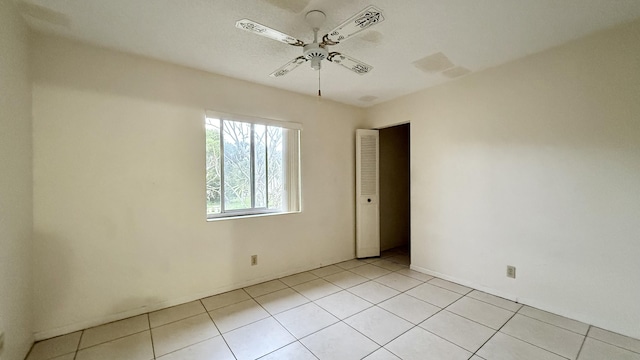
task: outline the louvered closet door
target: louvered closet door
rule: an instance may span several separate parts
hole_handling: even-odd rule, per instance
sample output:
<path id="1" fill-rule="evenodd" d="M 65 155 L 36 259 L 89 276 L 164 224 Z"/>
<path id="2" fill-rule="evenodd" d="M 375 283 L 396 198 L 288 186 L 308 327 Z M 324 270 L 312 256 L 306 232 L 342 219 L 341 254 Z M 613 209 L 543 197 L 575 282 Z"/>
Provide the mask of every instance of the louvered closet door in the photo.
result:
<path id="1" fill-rule="evenodd" d="M 379 135 L 377 130 L 359 130 L 356 130 L 356 253 L 356 257 L 361 258 L 380 256 L 379 200 Z"/>

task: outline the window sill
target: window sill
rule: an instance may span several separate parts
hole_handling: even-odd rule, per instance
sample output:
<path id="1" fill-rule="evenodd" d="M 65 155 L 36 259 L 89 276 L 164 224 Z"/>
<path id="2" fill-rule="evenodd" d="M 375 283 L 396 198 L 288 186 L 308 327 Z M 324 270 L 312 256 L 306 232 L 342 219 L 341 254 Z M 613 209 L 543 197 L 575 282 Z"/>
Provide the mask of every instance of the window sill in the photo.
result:
<path id="1" fill-rule="evenodd" d="M 227 220 L 232 220 L 252 218 L 260 217 L 275 216 L 282 215 L 297 214 L 302 212 L 300 211 L 293 211 L 289 212 L 269 212 L 265 213 L 245 214 L 228 214 L 218 215 L 207 217 L 206 222 L 213 222 Z"/>

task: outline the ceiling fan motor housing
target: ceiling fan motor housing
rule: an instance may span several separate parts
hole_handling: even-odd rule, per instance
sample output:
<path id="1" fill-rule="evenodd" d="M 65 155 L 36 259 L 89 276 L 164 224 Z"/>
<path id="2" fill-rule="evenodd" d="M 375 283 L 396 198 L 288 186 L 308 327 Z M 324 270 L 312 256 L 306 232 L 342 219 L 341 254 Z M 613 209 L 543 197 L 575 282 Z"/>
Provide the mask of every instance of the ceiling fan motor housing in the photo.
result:
<path id="1" fill-rule="evenodd" d="M 319 43 L 313 43 L 304 46 L 303 50 L 303 54 L 305 58 L 311 61 L 311 67 L 315 70 L 319 70 L 321 66 L 321 61 L 327 58 L 329 52 L 323 47 L 321 47 Z"/>

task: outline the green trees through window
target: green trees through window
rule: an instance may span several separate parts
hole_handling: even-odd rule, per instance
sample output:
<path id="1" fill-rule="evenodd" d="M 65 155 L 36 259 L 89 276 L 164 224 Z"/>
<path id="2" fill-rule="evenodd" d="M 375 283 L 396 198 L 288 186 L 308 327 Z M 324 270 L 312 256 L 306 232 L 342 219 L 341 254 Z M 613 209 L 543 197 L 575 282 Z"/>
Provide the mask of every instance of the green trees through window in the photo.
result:
<path id="1" fill-rule="evenodd" d="M 286 165 L 287 153 L 286 148 L 287 132 L 291 130 L 280 127 L 254 123 L 218 119 L 208 117 L 205 122 L 206 140 L 206 186 L 207 216 L 216 217 L 224 214 L 232 215 L 287 211 L 287 186 Z"/>

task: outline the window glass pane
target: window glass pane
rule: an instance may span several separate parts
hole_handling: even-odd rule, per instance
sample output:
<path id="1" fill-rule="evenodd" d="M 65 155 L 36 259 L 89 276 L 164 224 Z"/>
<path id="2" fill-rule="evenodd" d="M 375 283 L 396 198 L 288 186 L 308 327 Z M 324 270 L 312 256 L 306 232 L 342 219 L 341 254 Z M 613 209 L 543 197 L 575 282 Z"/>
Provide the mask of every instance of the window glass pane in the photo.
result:
<path id="1" fill-rule="evenodd" d="M 206 145 L 206 192 L 207 214 L 216 214 L 221 212 L 221 163 L 220 140 L 220 121 L 216 119 L 207 118 L 205 123 Z"/>
<path id="2" fill-rule="evenodd" d="M 255 190 L 255 208 L 265 208 L 267 204 L 267 178 L 266 155 L 266 125 L 254 124 L 254 152 L 255 166 L 254 164 L 255 174 L 254 182 Z"/>
<path id="3" fill-rule="evenodd" d="M 224 155 L 224 204 L 225 210 L 251 209 L 251 124 L 224 120 L 223 123 Z"/>
<path id="4" fill-rule="evenodd" d="M 267 162 L 268 184 L 268 209 L 279 209 L 283 208 L 285 183 L 284 168 L 283 138 L 284 132 L 282 128 L 267 126 Z"/>
<path id="5" fill-rule="evenodd" d="M 277 212 L 300 211 L 299 148 L 299 130 L 283 128 L 271 121 L 244 122 L 243 116 L 219 115 L 209 114 L 205 121 L 206 157 L 206 204 L 208 219 L 214 219 Z M 241 121 L 222 120 L 227 117 Z"/>

